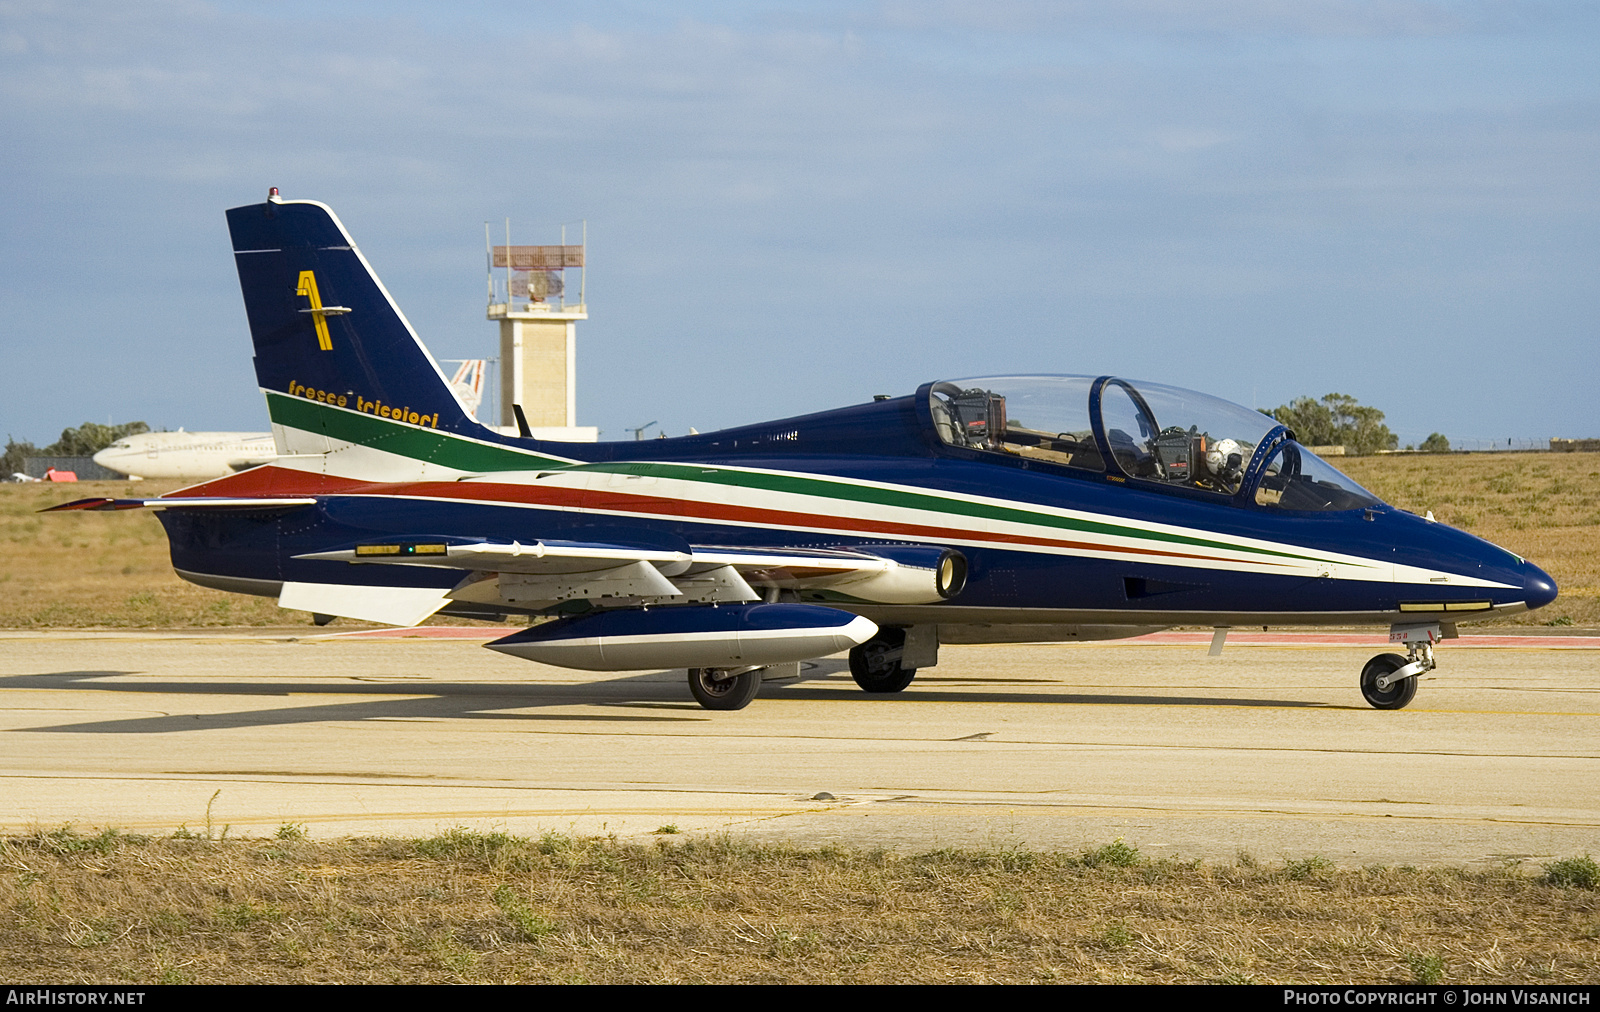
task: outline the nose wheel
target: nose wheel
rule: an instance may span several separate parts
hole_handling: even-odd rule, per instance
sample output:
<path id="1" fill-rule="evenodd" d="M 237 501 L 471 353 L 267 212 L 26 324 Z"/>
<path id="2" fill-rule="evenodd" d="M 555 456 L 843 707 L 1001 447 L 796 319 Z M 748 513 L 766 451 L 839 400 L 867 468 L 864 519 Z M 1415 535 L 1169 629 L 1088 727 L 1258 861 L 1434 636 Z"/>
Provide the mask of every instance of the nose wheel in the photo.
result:
<path id="1" fill-rule="evenodd" d="M 1416 677 L 1395 678 L 1395 674 L 1407 665 L 1407 659 L 1398 654 L 1386 653 L 1376 656 L 1367 662 L 1361 673 L 1360 686 L 1363 696 L 1372 707 L 1379 709 L 1400 709 L 1409 704 L 1417 693 Z"/>
<path id="2" fill-rule="evenodd" d="M 1390 642 L 1405 644 L 1407 656 L 1391 653 L 1379 654 L 1367 662 L 1360 675 L 1360 688 L 1364 698 L 1373 708 L 1393 710 L 1404 708 L 1414 699 L 1417 689 L 1417 678 L 1423 673 L 1436 667 L 1432 645 L 1441 638 L 1441 627 L 1437 624 L 1391 627 Z"/>

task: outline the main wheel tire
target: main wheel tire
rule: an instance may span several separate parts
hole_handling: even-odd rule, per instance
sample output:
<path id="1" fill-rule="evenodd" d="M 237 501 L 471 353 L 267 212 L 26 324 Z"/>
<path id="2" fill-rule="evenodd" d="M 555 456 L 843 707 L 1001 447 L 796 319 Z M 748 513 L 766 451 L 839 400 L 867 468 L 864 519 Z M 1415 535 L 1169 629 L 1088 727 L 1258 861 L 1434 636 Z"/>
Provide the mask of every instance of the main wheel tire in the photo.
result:
<path id="1" fill-rule="evenodd" d="M 688 672 L 688 680 L 691 693 L 702 707 L 709 710 L 730 711 L 745 708 L 757 696 L 761 683 L 763 671 L 759 668 L 734 675 L 725 675 L 723 669 L 711 668 L 690 668 Z"/>
<path id="2" fill-rule="evenodd" d="M 1363 696 L 1372 707 L 1391 710 L 1405 708 L 1413 699 L 1417 690 L 1417 677 L 1413 676 L 1391 683 L 1387 689 L 1378 689 L 1377 679 L 1398 670 L 1408 663 L 1406 658 L 1397 654 L 1387 653 L 1375 656 L 1364 667 L 1361 674 L 1360 685 Z"/>
<path id="3" fill-rule="evenodd" d="M 885 628 L 870 640 L 851 649 L 849 656 L 851 675 L 860 688 L 869 693 L 884 694 L 899 692 L 906 688 L 915 677 L 917 668 L 903 668 L 900 658 L 906 634 L 903 629 Z"/>

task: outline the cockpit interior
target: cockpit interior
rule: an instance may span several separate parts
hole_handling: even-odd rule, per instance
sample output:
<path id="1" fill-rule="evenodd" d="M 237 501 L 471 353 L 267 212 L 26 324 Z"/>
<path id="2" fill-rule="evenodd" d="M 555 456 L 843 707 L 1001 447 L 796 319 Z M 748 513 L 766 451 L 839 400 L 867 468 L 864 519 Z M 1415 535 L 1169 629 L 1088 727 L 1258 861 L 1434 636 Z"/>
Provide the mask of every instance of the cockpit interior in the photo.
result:
<path id="1" fill-rule="evenodd" d="M 946 381 L 931 385 L 930 407 L 936 431 L 945 444 L 1085 472 L 1108 473 L 1145 487 L 1200 493 L 1244 505 L 1286 510 L 1326 512 L 1360 509 L 1382 504 L 1379 499 L 1296 442 L 1293 433 L 1268 415 L 1195 391 L 1107 376 L 1015 376 Z"/>

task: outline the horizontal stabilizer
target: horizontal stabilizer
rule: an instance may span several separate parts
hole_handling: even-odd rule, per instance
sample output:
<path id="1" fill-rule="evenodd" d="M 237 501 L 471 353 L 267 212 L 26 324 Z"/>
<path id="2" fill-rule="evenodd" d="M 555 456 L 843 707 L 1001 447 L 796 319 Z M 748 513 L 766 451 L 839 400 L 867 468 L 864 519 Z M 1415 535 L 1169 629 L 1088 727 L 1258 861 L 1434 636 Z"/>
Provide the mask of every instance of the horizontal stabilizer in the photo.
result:
<path id="1" fill-rule="evenodd" d="M 278 603 L 283 608 L 369 621 L 398 626 L 415 626 L 446 605 L 448 588 L 415 588 L 316 583 L 284 582 Z"/>
<path id="2" fill-rule="evenodd" d="M 144 508 L 160 509 L 181 508 L 277 509 L 314 505 L 317 499 L 308 497 L 258 498 L 217 497 L 176 497 L 141 499 L 137 498 L 112 498 L 101 497 L 83 499 L 45 509 L 39 512 L 75 510 L 124 510 Z"/>

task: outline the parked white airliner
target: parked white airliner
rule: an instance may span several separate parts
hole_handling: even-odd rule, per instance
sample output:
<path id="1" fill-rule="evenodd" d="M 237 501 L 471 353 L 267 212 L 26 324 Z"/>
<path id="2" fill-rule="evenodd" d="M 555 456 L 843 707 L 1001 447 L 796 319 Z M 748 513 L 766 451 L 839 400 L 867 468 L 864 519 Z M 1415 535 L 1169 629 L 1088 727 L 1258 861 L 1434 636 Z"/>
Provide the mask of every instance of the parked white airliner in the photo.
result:
<path id="1" fill-rule="evenodd" d="M 176 432 L 155 432 L 128 436 L 95 454 L 92 460 L 103 467 L 136 478 L 194 481 L 223 477 L 240 470 L 272 462 L 278 459 L 271 432 L 186 432 L 181 429 Z M 474 418 L 481 400 L 486 359 L 462 360 L 450 384 L 468 415 Z M 564 438 L 553 433 L 548 438 Z"/>
<path id="2" fill-rule="evenodd" d="M 151 432 L 124 437 L 93 456 L 94 463 L 106 468 L 137 478 L 194 481 L 222 477 L 242 469 L 270 462 L 277 458 L 272 434 L 268 432 L 180 432 Z"/>

